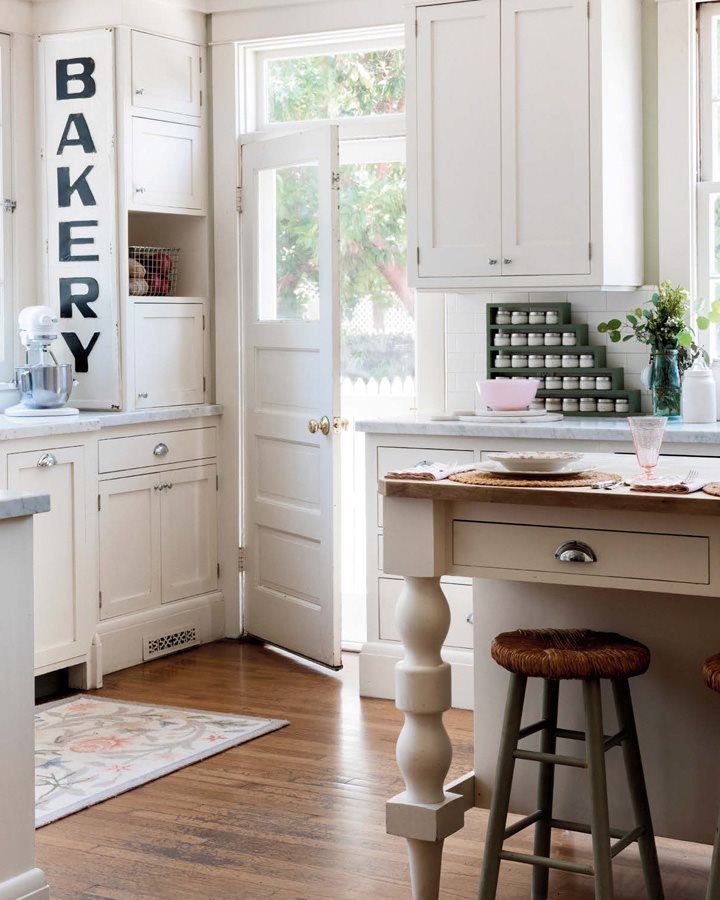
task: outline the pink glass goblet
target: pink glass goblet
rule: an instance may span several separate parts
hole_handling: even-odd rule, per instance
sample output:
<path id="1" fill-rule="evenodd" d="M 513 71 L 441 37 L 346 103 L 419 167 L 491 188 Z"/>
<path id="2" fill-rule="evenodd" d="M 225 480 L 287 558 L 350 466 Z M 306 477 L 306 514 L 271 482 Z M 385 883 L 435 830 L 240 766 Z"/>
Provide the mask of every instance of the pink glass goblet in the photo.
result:
<path id="1" fill-rule="evenodd" d="M 643 475 L 632 482 L 643 484 L 656 483 L 662 480 L 653 471 L 658 462 L 661 447 L 665 428 L 668 417 L 654 416 L 645 417 L 629 417 L 628 421 L 638 463 L 643 471 Z"/>

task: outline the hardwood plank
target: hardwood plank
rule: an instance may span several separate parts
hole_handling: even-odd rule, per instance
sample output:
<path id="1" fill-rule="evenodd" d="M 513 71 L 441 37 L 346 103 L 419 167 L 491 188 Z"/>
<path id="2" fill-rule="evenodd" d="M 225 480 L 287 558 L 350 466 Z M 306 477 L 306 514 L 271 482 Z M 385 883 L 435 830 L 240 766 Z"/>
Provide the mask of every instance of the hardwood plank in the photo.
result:
<path id="1" fill-rule="evenodd" d="M 318 898 L 399 900 L 410 896 L 404 842 L 384 833 L 384 801 L 403 787 L 394 760 L 394 744 L 402 719 L 391 702 L 358 698 L 356 656 L 346 653 L 343 673 L 326 672 L 259 645 L 222 641 L 108 676 L 100 696 L 290 719 L 291 726 L 196 764 L 37 831 L 37 862 L 46 871 L 54 900 L 199 900 L 203 898 L 272 898 L 276 900 L 312 900 Z M 469 900 L 476 897 L 486 819 L 484 810 L 471 810 L 464 830 L 447 840 L 441 895 L 444 900 Z M 673 900 L 704 900 L 711 848 L 660 839 L 659 850 L 667 897 Z M 451 709 L 445 717 L 456 751 L 450 778 L 472 768 L 472 714 Z M 633 847 L 615 860 L 616 900 L 644 899 L 639 859 Z M 498 900 L 528 900 L 530 872 L 526 866 L 503 864 Z M 555 872 L 551 876 L 551 896 L 557 900 L 593 900 L 590 880 Z M 553 852 L 572 860 L 587 858 L 591 847 L 588 837 L 558 833 Z M 521 834 L 512 845 L 528 853 L 532 839 Z"/>

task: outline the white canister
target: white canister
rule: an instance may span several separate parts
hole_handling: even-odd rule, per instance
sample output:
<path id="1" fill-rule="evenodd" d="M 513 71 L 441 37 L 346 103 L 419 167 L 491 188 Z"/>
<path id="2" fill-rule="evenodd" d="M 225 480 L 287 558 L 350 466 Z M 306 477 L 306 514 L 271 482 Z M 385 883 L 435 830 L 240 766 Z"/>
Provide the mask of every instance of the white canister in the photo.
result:
<path id="1" fill-rule="evenodd" d="M 716 385 L 716 414 L 717 420 L 720 420 L 720 358 L 712 361 L 711 369 Z"/>
<path id="2" fill-rule="evenodd" d="M 494 363 L 496 368 L 506 368 L 512 366 L 512 359 L 511 355 L 505 352 L 500 352 L 495 355 Z"/>
<path id="3" fill-rule="evenodd" d="M 499 308 L 496 313 L 495 319 L 495 323 L 499 325 L 506 325 L 511 323 L 511 310 L 503 308 Z"/>
<path id="4" fill-rule="evenodd" d="M 615 412 L 624 414 L 625 413 L 629 413 L 629 400 L 626 398 L 619 398 L 615 400 Z"/>
<path id="5" fill-rule="evenodd" d="M 597 400 L 593 397 L 584 397 L 580 398 L 580 402 L 579 407 L 581 412 L 593 412 L 597 411 Z"/>
<path id="6" fill-rule="evenodd" d="M 495 334 L 493 341 L 493 345 L 497 347 L 503 347 L 510 346 L 511 342 L 510 335 L 506 332 L 500 331 Z"/>
<path id="7" fill-rule="evenodd" d="M 545 316 L 545 320 L 546 324 L 559 324 L 559 314 L 557 310 L 547 310 Z"/>
<path id="8" fill-rule="evenodd" d="M 564 398 L 562 401 L 562 408 L 563 412 L 575 412 L 579 411 L 579 402 L 578 398 Z"/>
<path id="9" fill-rule="evenodd" d="M 562 341 L 561 338 L 561 333 L 557 332 L 546 332 L 544 335 L 544 342 L 546 346 L 560 346 Z"/>
<path id="10" fill-rule="evenodd" d="M 528 335 L 528 345 L 537 347 L 538 346 L 543 346 L 545 342 L 544 339 L 544 334 L 540 332 L 529 332 Z"/>
<path id="11" fill-rule="evenodd" d="M 545 365 L 545 356 L 542 354 L 535 354 L 533 353 L 528 356 L 528 366 L 531 368 L 543 368 Z"/>
<path id="12" fill-rule="evenodd" d="M 606 413 L 615 411 L 615 401 L 611 398 L 599 398 L 597 402 L 597 408 L 598 412 L 606 412 Z"/>
<path id="13" fill-rule="evenodd" d="M 562 363 L 562 358 L 560 354 L 549 354 L 545 356 L 545 366 L 549 368 L 557 368 L 561 367 Z"/>
<path id="14" fill-rule="evenodd" d="M 714 423 L 717 419 L 716 390 L 715 379 L 712 372 L 700 357 L 683 376 L 682 391 L 682 418 L 685 423 L 694 424 Z"/>
<path id="15" fill-rule="evenodd" d="M 579 357 L 579 363 L 580 367 L 585 368 L 592 368 L 595 363 L 595 359 L 593 354 L 581 354 Z"/>
<path id="16" fill-rule="evenodd" d="M 513 310 L 511 314 L 511 320 L 512 324 L 517 325 L 528 325 L 528 312 L 523 310 Z"/>
<path id="17" fill-rule="evenodd" d="M 579 388 L 582 390 L 596 390 L 596 380 L 594 376 L 580 376 L 579 381 Z"/>
<path id="18" fill-rule="evenodd" d="M 526 333 L 523 332 L 511 333 L 511 346 L 527 346 L 528 342 L 528 337 Z"/>
<path id="19" fill-rule="evenodd" d="M 612 381 L 610 376 L 601 375 L 596 377 L 596 390 L 610 390 L 612 386 Z"/>
<path id="20" fill-rule="evenodd" d="M 545 324 L 546 320 L 546 316 L 545 311 L 539 311 L 535 310 L 529 312 L 529 324 L 533 325 L 541 324 Z"/>
<path id="21" fill-rule="evenodd" d="M 562 388 L 562 378 L 558 375 L 551 375 L 545 377 L 545 389 L 550 390 L 558 390 Z"/>
<path id="22" fill-rule="evenodd" d="M 578 390 L 580 386 L 578 376 L 564 376 L 562 379 L 562 386 L 563 390 Z"/>
<path id="23" fill-rule="evenodd" d="M 528 355 L 520 353 L 518 354 L 512 354 L 512 368 L 528 368 Z"/>
<path id="24" fill-rule="evenodd" d="M 550 397 L 545 399 L 545 407 L 546 411 L 551 412 L 560 412 L 562 409 L 562 402 L 561 398 Z"/>
<path id="25" fill-rule="evenodd" d="M 529 409 L 534 410 L 545 410 L 545 400 L 542 398 L 534 398 L 530 403 Z"/>
<path id="26" fill-rule="evenodd" d="M 577 343 L 577 337 L 575 332 L 563 332 L 561 340 L 563 346 L 575 346 Z"/>
<path id="27" fill-rule="evenodd" d="M 562 356 L 562 368 L 577 368 L 579 365 L 579 359 L 578 355 L 574 354 L 566 354 Z"/>

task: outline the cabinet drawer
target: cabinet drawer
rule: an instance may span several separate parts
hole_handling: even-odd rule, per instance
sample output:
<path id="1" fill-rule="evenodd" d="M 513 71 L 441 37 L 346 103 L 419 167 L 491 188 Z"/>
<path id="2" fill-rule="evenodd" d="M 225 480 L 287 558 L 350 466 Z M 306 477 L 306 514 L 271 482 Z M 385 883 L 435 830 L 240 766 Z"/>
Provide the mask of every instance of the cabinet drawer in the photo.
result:
<path id="1" fill-rule="evenodd" d="M 466 649 L 473 649 L 473 624 L 468 620 L 472 613 L 473 603 L 472 584 L 448 583 L 442 579 L 442 587 L 451 610 L 451 623 L 444 646 Z M 402 579 L 382 578 L 378 579 L 379 623 L 379 635 L 381 640 L 400 641 L 400 636 L 395 621 L 395 607 L 404 583 Z"/>
<path id="2" fill-rule="evenodd" d="M 455 520 L 453 524 L 453 565 L 516 571 L 540 572 L 602 579 L 662 581 L 683 584 L 710 584 L 709 539 L 702 536 L 629 532 L 548 526 L 513 525 Z M 568 541 L 580 541 L 590 546 L 598 559 L 594 562 L 560 562 L 554 555 L 559 546 Z"/>
<path id="3" fill-rule="evenodd" d="M 412 467 L 422 460 L 429 460 L 434 462 L 451 463 L 455 462 L 459 464 L 472 463 L 474 459 L 474 450 L 468 450 L 427 448 L 413 448 L 379 447 L 377 451 L 377 476 L 379 480 L 389 471 L 399 469 L 403 467 Z M 378 520 L 378 526 L 382 527 L 383 522 L 382 511 L 382 498 L 379 494 L 377 498 Z"/>
<path id="4" fill-rule="evenodd" d="M 216 427 L 177 431 L 99 440 L 99 459 L 98 472 L 105 473 L 216 457 Z"/>

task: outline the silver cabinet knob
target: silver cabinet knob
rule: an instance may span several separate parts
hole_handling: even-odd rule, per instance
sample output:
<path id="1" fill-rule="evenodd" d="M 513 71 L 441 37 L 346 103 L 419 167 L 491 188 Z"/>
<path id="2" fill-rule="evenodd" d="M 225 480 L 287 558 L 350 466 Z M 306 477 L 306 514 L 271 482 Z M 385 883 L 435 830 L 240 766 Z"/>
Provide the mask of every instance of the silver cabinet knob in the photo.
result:
<path id="1" fill-rule="evenodd" d="M 168 446 L 162 442 L 156 445 L 153 450 L 153 454 L 157 457 L 162 457 L 168 454 L 169 450 Z"/>
<path id="2" fill-rule="evenodd" d="M 49 468 L 57 465 L 58 461 L 54 454 L 50 453 L 45 453 L 38 459 L 37 463 L 37 467 L 44 468 Z"/>
<path id="3" fill-rule="evenodd" d="M 468 614 L 466 618 L 466 622 L 471 625 L 474 624 L 474 615 L 472 612 Z"/>
<path id="4" fill-rule="evenodd" d="M 506 257 L 503 258 L 503 263 L 507 265 L 511 264 L 512 262 L 512 258 Z"/>
<path id="5" fill-rule="evenodd" d="M 135 94 L 138 95 L 144 95 L 145 92 L 143 88 L 138 88 L 135 90 Z"/>
<path id="6" fill-rule="evenodd" d="M 137 394 L 138 399 L 146 399 L 148 398 L 148 394 L 147 392 L 143 392 Z"/>
<path id="7" fill-rule="evenodd" d="M 142 194 L 146 193 L 146 189 L 143 187 L 136 187 L 135 189 L 135 193 L 138 194 Z"/>
<path id="8" fill-rule="evenodd" d="M 576 541 L 568 541 L 560 545 L 556 550 L 554 556 L 558 561 L 572 563 L 593 563 L 597 561 L 597 556 L 592 548 L 584 542 Z"/>
<path id="9" fill-rule="evenodd" d="M 498 261 L 498 259 L 496 258 L 489 258 L 488 261 L 489 265 L 493 266 L 497 265 Z"/>

